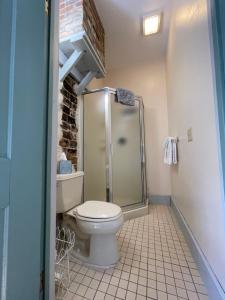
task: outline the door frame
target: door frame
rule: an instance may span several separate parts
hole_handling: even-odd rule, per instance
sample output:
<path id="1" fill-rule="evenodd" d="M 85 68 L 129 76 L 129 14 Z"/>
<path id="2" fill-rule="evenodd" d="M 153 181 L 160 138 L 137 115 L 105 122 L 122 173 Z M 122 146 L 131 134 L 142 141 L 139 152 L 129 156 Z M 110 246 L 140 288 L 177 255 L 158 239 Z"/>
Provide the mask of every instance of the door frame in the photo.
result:
<path id="1" fill-rule="evenodd" d="M 48 88 L 49 92 L 48 113 L 47 151 L 47 164 L 46 197 L 46 219 L 45 224 L 46 228 L 45 245 L 45 286 L 44 299 L 55 300 L 55 282 L 54 278 L 55 270 L 55 243 L 56 221 L 56 184 L 57 162 L 57 135 L 58 113 L 58 103 L 59 81 L 59 0 L 52 0 L 49 4 L 50 22 L 50 30 L 49 34 L 50 38 L 49 69 L 49 79 Z"/>
<path id="2" fill-rule="evenodd" d="M 211 48 L 212 56 L 212 63 L 214 74 L 215 94 L 217 114 L 217 124 L 219 148 L 219 154 L 221 170 L 220 170 L 223 183 L 222 189 L 224 197 L 225 193 L 225 155 L 222 154 L 225 153 L 225 4 L 224 0 L 208 0 L 209 21 L 210 37 Z M 224 213 L 225 218 L 225 201 L 223 201 Z"/>

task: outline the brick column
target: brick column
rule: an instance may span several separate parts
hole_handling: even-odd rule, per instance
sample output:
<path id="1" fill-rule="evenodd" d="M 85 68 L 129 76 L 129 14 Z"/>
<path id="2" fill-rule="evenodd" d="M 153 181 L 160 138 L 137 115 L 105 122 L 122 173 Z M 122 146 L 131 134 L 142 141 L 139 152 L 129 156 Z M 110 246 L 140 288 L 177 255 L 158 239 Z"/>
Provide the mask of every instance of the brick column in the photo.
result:
<path id="1" fill-rule="evenodd" d="M 60 8 L 59 12 L 60 24 L 59 32 L 60 40 L 61 40 L 67 37 L 67 36 L 75 34 L 83 30 L 83 0 L 60 0 Z"/>

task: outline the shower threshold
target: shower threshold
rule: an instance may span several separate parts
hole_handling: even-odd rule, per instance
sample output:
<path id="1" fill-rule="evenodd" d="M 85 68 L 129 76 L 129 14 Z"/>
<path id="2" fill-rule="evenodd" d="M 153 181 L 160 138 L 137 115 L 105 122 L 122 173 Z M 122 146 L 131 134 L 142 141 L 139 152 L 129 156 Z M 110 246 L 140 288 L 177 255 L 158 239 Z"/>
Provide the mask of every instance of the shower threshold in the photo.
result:
<path id="1" fill-rule="evenodd" d="M 139 217 L 144 216 L 148 214 L 148 210 L 149 208 L 148 204 L 144 204 L 143 203 L 139 204 L 136 204 L 124 207 L 122 207 L 122 211 L 123 211 L 125 221 L 127 220 L 134 219 Z"/>

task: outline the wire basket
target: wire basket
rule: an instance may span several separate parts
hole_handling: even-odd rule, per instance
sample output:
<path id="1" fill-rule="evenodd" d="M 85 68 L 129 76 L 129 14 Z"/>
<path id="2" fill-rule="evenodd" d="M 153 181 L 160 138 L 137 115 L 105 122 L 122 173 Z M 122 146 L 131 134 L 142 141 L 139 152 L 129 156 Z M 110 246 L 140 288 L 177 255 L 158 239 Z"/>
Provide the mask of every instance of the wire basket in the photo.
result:
<path id="1" fill-rule="evenodd" d="M 57 227 L 56 232 L 56 241 L 55 264 L 55 279 L 56 299 L 63 299 L 63 298 L 67 291 L 70 285 L 70 262 L 69 258 L 70 254 L 71 251 L 74 246 L 75 240 L 75 234 L 68 228 L 61 227 Z"/>

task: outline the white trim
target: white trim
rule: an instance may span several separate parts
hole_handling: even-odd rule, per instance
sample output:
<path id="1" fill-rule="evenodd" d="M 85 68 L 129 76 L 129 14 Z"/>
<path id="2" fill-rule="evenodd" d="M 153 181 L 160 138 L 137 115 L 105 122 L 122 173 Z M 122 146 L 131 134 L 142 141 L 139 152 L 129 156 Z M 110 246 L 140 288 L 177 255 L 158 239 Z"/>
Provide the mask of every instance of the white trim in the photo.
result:
<path id="1" fill-rule="evenodd" d="M 73 67 L 73 66 L 77 64 L 84 54 L 84 51 L 80 51 L 74 50 L 74 51 L 69 58 L 65 61 L 63 65 L 60 69 L 59 73 L 59 77 L 60 81 L 63 81 L 64 79 L 69 73 Z"/>
<path id="2" fill-rule="evenodd" d="M 70 71 L 71 73 L 75 78 L 79 83 L 81 81 L 83 77 L 81 73 L 79 71 L 74 65 Z M 64 65 L 67 60 L 67 57 L 66 56 L 60 48 L 59 50 L 59 65 L 62 66 Z"/>
<path id="3" fill-rule="evenodd" d="M 96 75 L 96 72 L 95 72 L 89 71 L 91 72 L 88 72 L 79 84 L 74 87 L 75 92 L 78 96 L 81 95 L 85 88 L 91 81 Z"/>
<path id="4" fill-rule="evenodd" d="M 49 68 L 49 96 L 48 119 L 48 137 L 47 170 L 47 188 L 46 192 L 47 196 L 46 211 L 46 232 L 45 275 L 45 299 L 54 300 L 55 298 L 55 281 L 54 277 L 55 271 L 55 243 L 56 221 L 56 181 L 57 159 L 57 134 L 58 112 L 58 100 L 59 68 L 59 18 L 59 0 L 55 0 L 51 2 L 50 38 Z"/>
<path id="5" fill-rule="evenodd" d="M 64 65 L 67 60 L 67 57 L 66 56 L 60 48 L 59 50 L 59 65 L 62 66 Z"/>
<path id="6" fill-rule="evenodd" d="M 71 73 L 75 78 L 78 82 L 81 82 L 83 77 L 79 70 L 74 66 L 73 67 L 71 71 Z"/>

